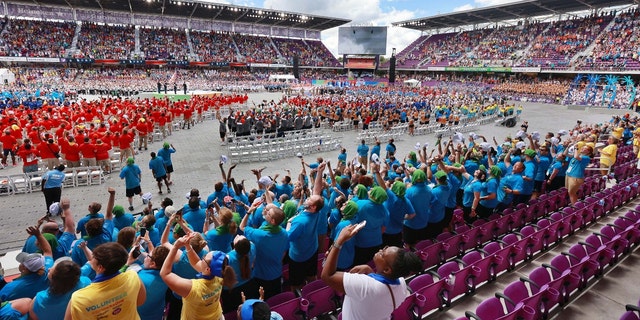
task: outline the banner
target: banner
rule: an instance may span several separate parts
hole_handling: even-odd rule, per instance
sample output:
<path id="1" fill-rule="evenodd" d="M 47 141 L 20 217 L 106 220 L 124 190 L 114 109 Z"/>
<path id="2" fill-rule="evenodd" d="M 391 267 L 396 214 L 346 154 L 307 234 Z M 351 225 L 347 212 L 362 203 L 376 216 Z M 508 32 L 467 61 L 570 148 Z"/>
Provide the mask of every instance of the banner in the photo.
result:
<path id="1" fill-rule="evenodd" d="M 538 73 L 542 70 L 541 69 L 540 67 L 512 67 L 511 70 L 512 72 L 529 73 Z"/>
<path id="2" fill-rule="evenodd" d="M 469 72 L 511 72 L 511 67 L 446 67 L 445 66 L 444 71 L 450 71 Z"/>

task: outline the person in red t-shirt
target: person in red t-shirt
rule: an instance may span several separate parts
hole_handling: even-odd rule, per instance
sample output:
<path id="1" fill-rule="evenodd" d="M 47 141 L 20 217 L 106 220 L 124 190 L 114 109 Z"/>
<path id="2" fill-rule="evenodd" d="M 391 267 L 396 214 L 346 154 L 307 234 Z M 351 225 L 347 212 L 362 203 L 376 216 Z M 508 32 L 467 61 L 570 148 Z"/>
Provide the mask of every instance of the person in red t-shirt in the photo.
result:
<path id="1" fill-rule="evenodd" d="M 59 156 L 60 148 L 48 134 L 47 136 L 47 140 L 40 143 L 37 147 L 37 149 L 46 167 L 50 170 L 52 170 L 59 165 L 59 161 L 58 156 Z"/>
<path id="2" fill-rule="evenodd" d="M 80 167 L 80 146 L 75 142 L 75 138 L 69 134 L 67 138 L 60 140 L 61 149 L 61 153 L 63 153 L 68 168 Z"/>
<path id="3" fill-rule="evenodd" d="M 7 165 L 7 158 L 10 153 L 12 162 L 15 167 L 16 165 L 15 154 L 15 150 L 17 141 L 15 137 L 11 135 L 11 130 L 7 129 L 1 137 L 0 135 L 0 142 L 2 145 L 3 154 L 2 152 L 2 165 L 5 166 Z"/>
<path id="4" fill-rule="evenodd" d="M 95 144 L 92 143 L 89 137 L 85 137 L 84 139 L 84 143 L 79 147 L 81 155 L 82 155 L 82 165 L 85 166 L 96 166 L 97 164 L 95 153 L 96 153 L 96 148 Z"/>
<path id="5" fill-rule="evenodd" d="M 148 136 L 148 125 L 146 122 L 145 118 L 140 118 L 135 128 L 138 133 L 138 140 L 139 138 L 138 148 L 139 152 L 144 146 L 144 150 L 147 150 Z"/>
<path id="6" fill-rule="evenodd" d="M 102 167 L 105 172 L 110 172 L 110 158 L 109 151 L 112 147 L 108 144 L 103 142 L 102 139 L 97 139 L 95 146 L 96 151 L 95 156 L 97 163 L 97 165 Z"/>
<path id="7" fill-rule="evenodd" d="M 38 153 L 35 147 L 31 143 L 30 139 L 25 139 L 22 147 L 17 152 L 18 156 L 22 158 L 23 162 L 23 173 L 38 172 Z"/>
<path id="8" fill-rule="evenodd" d="M 122 133 L 117 140 L 121 151 L 120 154 L 120 162 L 130 157 L 134 157 L 133 149 L 132 148 L 131 143 L 133 142 L 133 138 L 131 134 L 130 135 L 128 129 L 123 129 Z"/>
<path id="9" fill-rule="evenodd" d="M 186 124 L 187 125 L 187 129 L 190 129 L 190 127 L 193 123 L 192 114 L 193 116 L 193 110 L 188 106 L 186 106 L 184 110 L 183 116 L 184 120 L 182 127 L 183 130 Z"/>

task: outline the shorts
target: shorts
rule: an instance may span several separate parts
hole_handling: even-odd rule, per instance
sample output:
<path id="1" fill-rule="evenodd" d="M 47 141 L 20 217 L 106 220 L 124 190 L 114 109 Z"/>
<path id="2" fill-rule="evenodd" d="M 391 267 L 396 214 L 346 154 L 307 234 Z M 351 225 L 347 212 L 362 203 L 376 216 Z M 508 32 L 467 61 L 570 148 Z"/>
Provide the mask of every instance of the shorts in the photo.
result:
<path id="1" fill-rule="evenodd" d="M 166 179 L 166 175 L 162 175 L 164 176 L 156 177 L 155 176 L 155 180 L 158 182 L 160 182 Z"/>
<path id="2" fill-rule="evenodd" d="M 581 186 L 584 182 L 584 178 L 576 178 L 568 176 L 566 176 L 565 181 L 568 193 L 571 195 L 572 194 L 577 194 L 578 191 Z"/>
<path id="3" fill-rule="evenodd" d="M 139 185 L 135 187 L 130 189 L 126 189 L 126 197 L 132 197 L 137 194 L 141 194 L 141 188 Z"/>
<path id="4" fill-rule="evenodd" d="M 318 255 L 316 251 L 308 260 L 301 262 L 297 262 L 289 258 L 289 279 L 290 285 L 294 286 L 298 286 L 304 284 L 305 278 L 308 277 L 313 277 L 317 275 Z"/>
<path id="5" fill-rule="evenodd" d="M 13 149 L 3 149 L 3 154 L 5 157 L 9 155 L 10 153 L 13 157 L 15 154 L 15 153 Z"/>
<path id="6" fill-rule="evenodd" d="M 165 166 L 165 169 L 167 173 L 171 173 L 174 172 L 173 166 L 171 165 L 167 165 L 169 166 Z"/>
<path id="7" fill-rule="evenodd" d="M 533 191 L 538 193 L 542 192 L 543 188 L 543 184 L 546 183 L 546 180 L 542 181 L 535 180 L 534 182 L 534 186 Z"/>
<path id="8" fill-rule="evenodd" d="M 23 166 L 23 173 L 27 173 L 36 172 L 38 171 L 38 164 L 35 164 L 31 165 L 27 165 Z"/>

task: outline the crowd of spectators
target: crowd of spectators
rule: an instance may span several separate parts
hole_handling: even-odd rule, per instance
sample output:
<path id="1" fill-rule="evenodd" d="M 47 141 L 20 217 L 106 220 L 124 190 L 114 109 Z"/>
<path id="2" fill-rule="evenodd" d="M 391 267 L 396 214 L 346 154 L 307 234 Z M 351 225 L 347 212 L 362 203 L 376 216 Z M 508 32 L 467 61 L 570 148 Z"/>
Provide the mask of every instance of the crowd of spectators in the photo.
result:
<path id="1" fill-rule="evenodd" d="M 189 49 L 187 37 L 185 30 L 170 28 L 139 28 L 139 33 L 141 49 L 143 51 L 145 59 L 150 60 L 175 60 L 186 61 L 189 57 Z"/>
<path id="2" fill-rule="evenodd" d="M 614 23 L 608 32 L 603 32 L 595 41 L 595 46 L 591 52 L 586 56 L 582 57 L 578 63 L 578 67 L 599 70 L 625 70 L 631 67 L 638 68 L 639 53 L 638 48 L 640 44 L 638 37 L 634 32 L 640 24 L 640 12 L 636 9 L 631 9 L 617 15 L 614 19 Z"/>
<path id="3" fill-rule="evenodd" d="M 198 56 L 201 61 L 224 62 L 233 62 L 238 60 L 237 57 L 238 50 L 230 33 L 222 32 L 210 32 L 196 31 L 192 30 L 189 34 L 194 52 Z"/>
<path id="4" fill-rule="evenodd" d="M 547 23 L 531 22 L 524 25 L 515 26 L 499 27 L 481 41 L 478 47 L 473 51 L 469 53 L 462 59 L 455 64 L 461 66 L 491 66 L 495 65 L 502 66 L 511 66 L 516 60 L 520 58 L 527 46 L 531 43 L 533 39 L 547 27 Z"/>
<path id="5" fill-rule="evenodd" d="M 513 99 L 516 98 L 520 100 L 526 97 L 528 101 L 532 101 L 552 103 L 559 103 L 566 95 L 569 89 L 571 82 L 568 80 L 557 80 L 543 81 L 534 79 L 529 81 L 525 79 L 524 81 L 506 81 L 493 87 L 492 91 L 503 94 L 509 99 Z"/>
<path id="6" fill-rule="evenodd" d="M 331 283 L 331 275 L 317 263 L 320 254 L 335 249 L 329 261 L 341 271 L 369 262 L 380 249 L 385 247 L 412 248 L 420 241 L 436 237 L 444 231 L 450 230 L 454 209 L 462 208 L 466 222 L 490 218 L 494 211 L 517 205 L 562 186 L 565 175 L 580 180 L 595 154 L 595 142 L 603 135 L 621 133 L 618 127 L 631 122 L 619 120 L 602 125 L 578 123 L 575 127 L 542 136 L 528 131 L 533 129 L 525 121 L 513 138 L 498 139 L 472 135 L 437 141 L 430 154 L 425 145 L 417 150 L 398 150 L 392 139 L 387 142 L 376 141 L 370 148 L 363 142 L 355 152 L 362 158 L 371 160 L 371 166 L 346 159 L 346 149 L 336 160 L 318 158 L 314 163 L 301 159 L 298 169 L 293 166 L 283 172 L 267 172 L 264 168 L 251 170 L 258 185 L 238 183 L 233 176 L 234 165 L 219 164 L 221 174 L 207 198 L 200 190 L 191 189 L 185 204 L 164 197 L 156 211 L 150 203 L 138 218 L 114 202 L 116 190 L 110 188 L 103 216 L 101 200 L 90 203 L 87 216 L 76 223 L 68 199 L 50 207 L 52 217 L 42 217 L 36 226 L 28 229 L 29 236 L 19 259 L 22 276 L 0 289 L 3 306 L 22 314 L 47 311 L 47 315 L 82 314 L 83 299 L 103 281 L 105 287 L 114 279 L 127 278 L 126 285 L 135 287 L 137 300 L 126 312 L 139 314 L 142 319 L 153 318 L 168 304 L 169 320 L 193 312 L 194 305 L 188 294 L 201 282 L 217 279 L 213 295 L 217 296 L 210 312 L 218 314 L 237 311 L 243 297 L 266 299 L 288 288 L 282 286 L 284 263 L 288 264 L 288 286 L 297 289 L 320 276 Z M 23 126 L 33 139 L 55 138 L 64 140 L 109 139 L 110 133 L 121 136 L 140 129 L 140 124 L 177 109 L 187 110 L 191 105 L 153 99 L 134 101 L 109 99 L 35 111 L 38 123 L 30 122 L 26 112 L 14 114 L 0 126 L 15 131 L 14 125 Z M 421 96 L 456 98 L 461 112 L 472 91 L 461 93 L 462 87 L 454 87 L 447 91 L 442 88 L 425 88 L 420 91 L 366 88 L 344 95 L 283 98 L 251 109 L 249 113 L 236 113 L 218 119 L 225 125 L 231 119 L 262 116 L 262 112 L 288 112 L 294 117 L 330 109 L 332 113 L 360 110 L 403 122 L 403 112 L 413 108 L 429 110 L 429 105 L 419 108 Z M 342 229 L 351 229 L 363 220 L 368 221 L 355 237 L 339 237 Z M 77 122 L 104 119 L 96 128 L 80 128 Z M 567 185 L 572 203 L 577 200 L 576 185 Z M 56 307 L 51 307 L 48 295 L 58 295 Z M 62 290 L 58 287 L 62 274 L 69 283 Z M 384 97 L 401 97 L 402 106 Z M 179 279 L 185 279 L 191 284 L 185 290 Z M 61 214 L 62 230 L 54 218 Z M 111 253 L 110 263 L 104 258 L 105 250 Z M 211 101 L 203 100 L 196 105 L 211 105 Z M 178 296 L 183 297 L 184 305 L 180 307 Z M 52 263 L 63 256 L 67 261 Z M 34 299 L 32 304 L 19 299 Z M 101 308 L 111 308 L 110 302 Z M 242 98 L 230 96 L 221 99 Z"/>
<path id="7" fill-rule="evenodd" d="M 531 48 L 521 63 L 528 66 L 541 66 L 555 68 L 564 68 L 568 67 L 571 59 L 575 54 L 585 49 L 591 44 L 610 21 L 614 18 L 615 12 L 599 15 L 592 15 L 587 17 L 556 21 L 534 40 Z"/>
<path id="8" fill-rule="evenodd" d="M 81 31 L 78 37 L 77 47 L 78 51 L 74 57 L 79 58 L 108 59 L 126 59 L 135 58 L 133 54 L 135 50 L 135 27 L 131 25 L 111 25 L 99 24 L 88 22 L 84 22 L 81 27 Z"/>
<path id="9" fill-rule="evenodd" d="M 63 22 L 43 21 L 16 19 L 7 19 L 6 26 L 0 37 L 0 56 L 27 57 L 65 57 L 66 52 L 71 46 L 76 28 L 76 23 L 72 22 Z"/>
<path id="10" fill-rule="evenodd" d="M 234 41 L 237 46 L 242 57 L 242 62 L 263 63 L 273 63 L 277 62 L 278 54 L 270 37 L 241 34 L 234 34 L 233 37 Z"/>

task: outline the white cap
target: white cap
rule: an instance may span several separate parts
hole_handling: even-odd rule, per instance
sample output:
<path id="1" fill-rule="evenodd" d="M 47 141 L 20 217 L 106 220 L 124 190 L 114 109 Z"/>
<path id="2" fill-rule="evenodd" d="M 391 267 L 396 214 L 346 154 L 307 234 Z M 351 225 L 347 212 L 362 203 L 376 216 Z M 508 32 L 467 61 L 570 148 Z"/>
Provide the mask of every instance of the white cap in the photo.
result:
<path id="1" fill-rule="evenodd" d="M 60 215 L 62 211 L 60 206 L 59 202 L 55 202 L 51 204 L 49 208 L 49 212 L 51 216 L 56 216 Z"/>
<path id="2" fill-rule="evenodd" d="M 536 141 L 539 141 L 540 139 L 540 133 L 538 131 L 534 131 L 532 134 L 532 139 Z"/>
<path id="3" fill-rule="evenodd" d="M 464 141 L 464 135 L 462 133 L 458 132 L 456 132 L 452 138 L 452 140 L 455 144 L 456 143 Z"/>
<path id="4" fill-rule="evenodd" d="M 303 154 L 300 152 L 299 151 L 296 155 L 296 157 L 301 158 L 303 157 Z"/>
<path id="5" fill-rule="evenodd" d="M 380 164 L 380 160 L 378 155 L 374 153 L 374 154 L 371 155 L 371 161 L 377 164 Z"/>
<path id="6" fill-rule="evenodd" d="M 526 146 L 525 142 L 521 141 L 520 141 L 516 143 L 516 148 L 521 149 L 525 147 Z"/>
<path id="7" fill-rule="evenodd" d="M 149 202 L 152 198 L 152 196 L 151 192 L 147 192 L 142 195 L 143 204 L 148 204 Z"/>
<path id="8" fill-rule="evenodd" d="M 268 176 L 262 176 L 258 181 L 258 183 L 263 185 L 267 187 L 271 186 L 273 183 L 272 179 Z"/>
<path id="9" fill-rule="evenodd" d="M 170 205 L 170 206 L 165 207 L 164 212 L 166 217 L 168 218 L 170 217 L 177 212 L 176 208 L 175 207 Z"/>
<path id="10" fill-rule="evenodd" d="M 225 155 L 221 155 L 220 157 L 220 161 L 222 164 L 226 164 L 228 161 L 228 157 Z"/>
<path id="11" fill-rule="evenodd" d="M 526 134 L 523 130 L 519 130 L 516 134 L 515 136 L 518 138 L 522 138 L 522 137 L 526 136 Z"/>
<path id="12" fill-rule="evenodd" d="M 559 144 L 560 140 L 558 138 L 554 137 L 553 137 L 549 139 L 551 140 L 550 141 L 552 145 L 557 146 Z"/>
<path id="13" fill-rule="evenodd" d="M 474 138 L 474 140 L 478 138 L 478 135 L 474 132 L 470 132 L 469 135 L 473 140 Z"/>
<path id="14" fill-rule="evenodd" d="M 422 145 L 418 142 L 417 141 L 414 147 L 416 150 L 420 150 L 421 146 Z"/>
<path id="15" fill-rule="evenodd" d="M 558 131 L 558 135 L 561 136 L 567 135 L 570 133 L 566 130 L 563 129 Z"/>
<path id="16" fill-rule="evenodd" d="M 491 149 L 491 145 L 487 142 L 483 142 L 479 144 L 479 146 L 482 150 L 486 152 L 490 150 Z"/>

